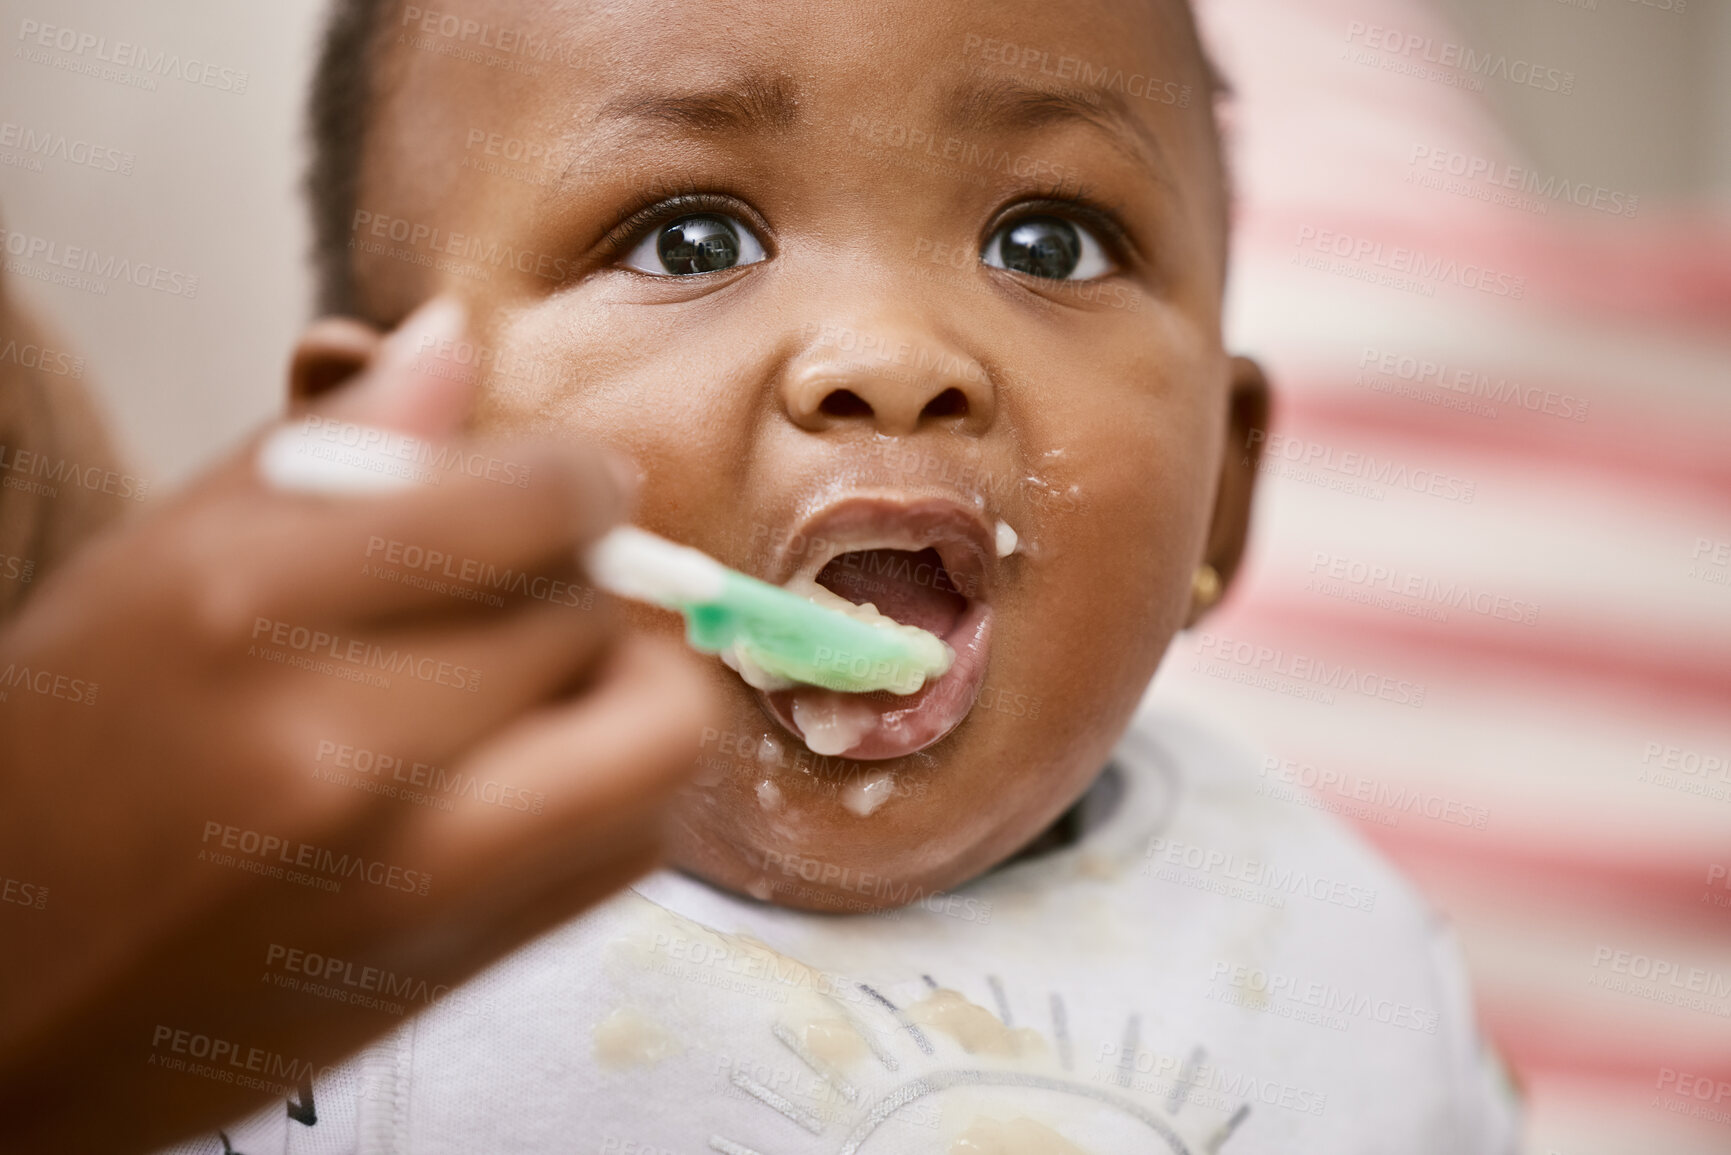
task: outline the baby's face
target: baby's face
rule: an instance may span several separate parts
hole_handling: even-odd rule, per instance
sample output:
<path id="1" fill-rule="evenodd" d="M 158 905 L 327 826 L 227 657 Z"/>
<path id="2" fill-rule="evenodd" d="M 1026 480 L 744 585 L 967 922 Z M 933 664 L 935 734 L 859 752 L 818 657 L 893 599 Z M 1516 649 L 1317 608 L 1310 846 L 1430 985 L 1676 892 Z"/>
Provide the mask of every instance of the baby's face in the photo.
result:
<path id="1" fill-rule="evenodd" d="M 580 434 L 622 448 L 642 467 L 636 522 L 774 583 L 819 585 L 943 636 L 958 655 L 951 671 L 914 696 L 755 690 L 715 660 L 727 721 L 706 737 L 701 773 L 677 809 L 675 862 L 723 886 L 791 905 L 858 910 L 958 884 L 1032 840 L 1097 774 L 1191 602 L 1192 575 L 1220 538 L 1217 513 L 1234 371 L 1220 341 L 1223 228 L 1203 70 L 1170 5 L 1156 0 L 876 0 L 869 4 L 615 2 L 561 7 L 534 0 L 479 0 L 397 11 L 358 202 L 355 254 L 367 311 L 389 319 L 438 290 L 467 298 L 481 349 L 438 352 L 488 369 L 479 428 Z M 641 628 L 678 635 L 677 616 L 628 606 Z"/>

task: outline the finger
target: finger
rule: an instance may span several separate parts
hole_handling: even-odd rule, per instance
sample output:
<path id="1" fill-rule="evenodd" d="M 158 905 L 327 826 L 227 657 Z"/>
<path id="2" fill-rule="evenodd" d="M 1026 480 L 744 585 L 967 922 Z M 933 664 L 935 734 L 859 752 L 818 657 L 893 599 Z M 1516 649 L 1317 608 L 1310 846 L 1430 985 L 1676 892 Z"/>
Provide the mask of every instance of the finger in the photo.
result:
<path id="1" fill-rule="evenodd" d="M 716 723 L 720 711 L 708 670 L 695 654 L 679 642 L 638 633 L 623 634 L 598 665 L 593 680 L 582 696 L 553 706 L 471 753 L 468 761 L 479 767 L 513 765 L 528 786 L 547 790 L 551 815 L 567 809 L 570 821 L 586 821 L 592 808 L 611 806 L 631 797 L 660 801 L 684 785 L 691 776 L 703 729 Z"/>
<path id="2" fill-rule="evenodd" d="M 293 394 L 287 427 L 342 427 L 391 430 L 412 439 L 440 442 L 457 438 L 474 403 L 477 377 L 460 363 L 467 314 L 457 299 L 442 295 L 421 306 L 392 333 L 382 338 L 372 327 L 348 317 L 324 317 L 311 323 L 291 358 L 289 375 Z M 262 489 L 254 467 L 259 445 L 273 429 L 251 437 L 243 448 L 205 476 L 224 490 L 241 482 L 248 489 Z M 189 492 L 210 488 L 208 484 L 189 487 Z"/>
<path id="3" fill-rule="evenodd" d="M 628 634 L 607 652 L 588 691 L 573 701 L 534 713 L 475 749 L 459 765 L 465 773 L 504 780 L 546 795 L 542 814 L 532 816 L 495 807 L 474 810 L 454 821 L 452 815 L 418 817 L 402 827 L 403 854 L 437 859 L 451 902 L 485 908 L 500 892 L 527 894 L 568 912 L 558 895 L 614 856 L 642 855 L 646 841 L 654 842 L 665 807 L 692 774 L 703 731 L 720 715 L 709 683 L 689 652 L 672 642 Z"/>
<path id="4" fill-rule="evenodd" d="M 440 627 L 332 637 L 305 632 L 280 636 L 283 646 L 274 646 L 268 633 L 249 649 L 247 663 L 270 662 L 269 673 L 300 679 L 294 688 L 303 716 L 319 719 L 318 733 L 305 739 L 308 756 L 321 743 L 351 744 L 419 761 L 445 766 L 512 719 L 554 699 L 593 676 L 617 634 L 616 624 L 605 600 L 586 607 L 535 600 L 514 609 L 461 618 Z M 282 670 L 283 658 L 292 656 L 296 668 Z"/>
<path id="5" fill-rule="evenodd" d="M 307 503 L 313 516 L 307 528 L 315 543 L 264 545 L 258 568 L 267 596 L 294 610 L 315 608 L 340 595 L 351 614 L 436 605 L 405 588 L 398 592 L 363 571 L 368 566 L 400 566 L 405 573 L 497 592 L 520 591 L 549 569 L 567 569 L 575 564 L 577 551 L 620 520 L 624 504 L 613 470 L 595 446 L 518 443 L 482 446 L 464 442 L 450 461 L 457 464 L 435 485 L 376 499 Z"/>
<path id="6" fill-rule="evenodd" d="M 412 613 L 449 613 L 452 588 L 480 595 L 502 595 L 525 588 L 551 572 L 571 569 L 579 549 L 617 522 L 625 506 L 614 466 L 598 448 L 582 444 L 516 443 L 482 446 L 467 441 L 452 447 L 438 484 L 382 496 L 337 498 L 271 493 L 233 477 L 211 479 L 192 513 L 158 546 L 192 583 L 204 585 L 202 613 L 228 628 L 249 631 L 258 617 L 326 628 Z"/>
<path id="7" fill-rule="evenodd" d="M 466 330 L 466 310 L 454 296 L 439 296 L 422 305 L 382 342 L 370 366 L 353 385 L 334 394 L 328 403 L 312 406 L 312 411 L 360 424 L 399 431 L 419 438 L 442 439 L 458 433 L 472 408 L 476 391 L 476 375 L 463 364 L 459 353 Z"/>

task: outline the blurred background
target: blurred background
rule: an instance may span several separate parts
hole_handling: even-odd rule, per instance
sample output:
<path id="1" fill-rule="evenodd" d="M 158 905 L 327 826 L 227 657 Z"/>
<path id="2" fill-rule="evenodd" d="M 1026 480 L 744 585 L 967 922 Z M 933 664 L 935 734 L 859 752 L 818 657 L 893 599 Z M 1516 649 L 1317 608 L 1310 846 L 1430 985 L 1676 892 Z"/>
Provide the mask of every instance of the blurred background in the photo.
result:
<path id="1" fill-rule="evenodd" d="M 1333 810 L 1394 858 L 1458 929 L 1474 974 L 1484 1025 L 1526 1092 L 1533 1155 L 1705 1155 L 1730 1151 L 1731 995 L 1731 1 L 1704 0 L 1198 0 L 1208 42 L 1236 91 L 1230 126 L 1238 202 L 1229 337 L 1268 366 L 1279 393 L 1248 569 L 1220 612 L 1174 644 L 1150 700 L 1188 703 L 1269 752 L 1266 785 L 1293 805 Z M 238 5 L 211 0 L 135 5 L 115 0 L 0 0 L 0 206 L 9 286 L 85 360 L 67 363 L 102 399 L 138 472 L 162 486 L 182 478 L 277 410 L 289 344 L 309 315 L 308 234 L 299 198 L 301 105 L 321 2 Z M 210 87 L 165 77 L 144 88 L 75 54 L 27 47 L 26 20 L 193 57 L 220 70 Z M 87 248 L 165 269 L 175 289 L 89 279 L 55 283 L 51 268 L 11 251 L 38 241 Z M 1405 687 L 1399 702 L 1358 691 L 1372 676 Z M 1322 686 L 1300 671 L 1318 668 L 1356 675 Z"/>

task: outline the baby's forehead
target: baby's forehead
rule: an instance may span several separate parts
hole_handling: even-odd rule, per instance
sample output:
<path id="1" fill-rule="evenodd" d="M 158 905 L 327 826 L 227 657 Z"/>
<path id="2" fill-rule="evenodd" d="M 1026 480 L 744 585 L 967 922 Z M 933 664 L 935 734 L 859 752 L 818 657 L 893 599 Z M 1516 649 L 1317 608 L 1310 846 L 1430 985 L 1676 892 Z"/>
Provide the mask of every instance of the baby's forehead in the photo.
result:
<path id="1" fill-rule="evenodd" d="M 1054 15 L 1079 37 L 1086 37 L 1088 25 L 1102 16 L 1112 18 L 1116 27 L 1141 25 L 1162 39 L 1179 35 L 1194 24 L 1189 0 L 1065 0 L 1061 5 L 1045 0 L 942 0 L 904 5 L 895 0 L 878 0 L 872 5 L 819 4 L 803 6 L 788 5 L 778 0 L 592 0 L 434 0 L 429 4 L 405 4 L 395 0 L 370 0 L 378 14 L 399 33 L 437 36 L 464 45 L 534 55 L 542 42 L 585 29 L 653 28 L 659 26 L 702 27 L 712 39 L 689 44 L 693 57 L 752 30 L 765 15 L 797 9 L 809 30 L 855 25 L 849 15 L 863 15 L 879 27 L 940 23 L 972 25 L 983 31 L 995 26 L 1015 27 L 1030 13 Z M 364 3 L 369 0 L 338 0 L 338 5 Z M 1058 48 L 1052 43 L 1036 47 Z"/>
<path id="2" fill-rule="evenodd" d="M 441 0 L 434 6 L 386 3 L 380 40 L 393 58 L 377 91 L 387 94 L 405 71 L 436 69 L 477 96 L 536 92 L 595 98 L 661 76 L 721 79 L 754 64 L 796 79 L 803 91 L 862 84 L 867 95 L 911 97 L 958 75 L 990 75 L 1071 85 L 1079 92 L 1175 104 L 1175 93 L 1209 88 L 1211 73 L 1198 43 L 1186 0 L 876 0 L 871 5 L 790 5 L 781 0 L 616 0 L 551 4 L 541 0 Z"/>
<path id="3" fill-rule="evenodd" d="M 673 129 L 714 139 L 849 131 L 875 116 L 917 140 L 942 127 L 989 132 L 1090 120 L 1161 157 L 1175 150 L 1157 138 L 1176 134 L 1161 122 L 1206 118 L 1214 86 L 1182 0 L 887 0 L 867 5 L 788 5 L 779 0 L 736 0 L 728 4 L 632 0 L 554 5 L 540 0 L 445 0 L 445 8 L 401 5 L 385 39 L 392 48 L 378 91 L 384 103 L 397 104 L 392 127 L 454 111 L 469 130 L 573 141 Z"/>

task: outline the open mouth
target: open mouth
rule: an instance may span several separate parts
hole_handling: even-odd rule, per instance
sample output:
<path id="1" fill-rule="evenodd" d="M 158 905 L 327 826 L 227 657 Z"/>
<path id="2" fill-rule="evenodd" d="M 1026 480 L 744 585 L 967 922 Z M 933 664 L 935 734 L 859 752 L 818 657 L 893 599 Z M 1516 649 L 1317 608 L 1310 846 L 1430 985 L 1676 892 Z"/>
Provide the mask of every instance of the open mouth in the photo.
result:
<path id="1" fill-rule="evenodd" d="M 854 498 L 826 510 L 808 522 L 793 539 L 806 547 L 798 556 L 785 551 L 779 560 L 784 586 L 796 591 L 818 585 L 855 604 L 870 604 L 895 621 L 930 631 L 948 644 L 957 655 L 951 669 L 910 695 L 898 695 L 885 691 L 855 694 L 804 686 L 758 693 L 768 713 L 816 753 L 865 761 L 897 758 L 931 746 L 955 728 L 972 708 L 983 684 L 992 620 L 989 585 L 996 556 L 993 534 L 973 511 L 944 499 Z"/>

